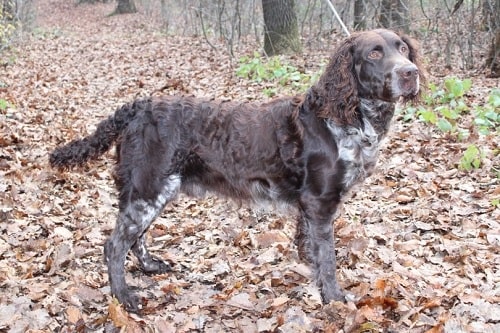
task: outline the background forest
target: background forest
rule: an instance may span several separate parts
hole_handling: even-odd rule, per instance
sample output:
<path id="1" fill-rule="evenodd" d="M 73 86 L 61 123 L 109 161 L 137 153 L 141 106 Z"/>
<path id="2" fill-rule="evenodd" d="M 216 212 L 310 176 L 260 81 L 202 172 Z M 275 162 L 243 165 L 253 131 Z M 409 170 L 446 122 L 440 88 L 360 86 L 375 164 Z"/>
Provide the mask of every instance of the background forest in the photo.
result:
<path id="1" fill-rule="evenodd" d="M 0 332 L 432 332 L 500 332 L 500 91 L 499 86 L 500 0 L 367 0 L 345 1 L 307 0 L 107 0 L 0 0 Z M 110 297 L 106 267 L 102 261 L 102 246 L 115 224 L 117 200 L 111 173 L 113 152 L 79 171 L 60 173 L 49 168 L 47 156 L 57 145 L 90 133 L 97 123 L 124 103 L 141 96 L 179 94 L 225 99 L 263 101 L 282 95 L 301 93 L 316 80 L 333 49 L 347 35 L 330 7 L 331 3 L 349 32 L 382 27 L 406 32 L 419 41 L 428 75 L 428 86 L 421 104 L 400 107 L 382 151 L 377 170 L 345 205 L 341 216 L 335 221 L 339 282 L 360 299 L 355 302 L 322 305 L 308 266 L 299 260 L 293 241 L 295 229 L 293 217 L 272 211 L 253 210 L 216 197 L 197 199 L 182 197 L 164 211 L 151 229 L 149 242 L 154 253 L 175 265 L 173 273 L 152 277 L 142 275 L 132 260 L 127 263 L 128 280 L 148 303 L 143 316 L 129 315 Z M 284 30 L 272 35 L 280 25 Z"/>

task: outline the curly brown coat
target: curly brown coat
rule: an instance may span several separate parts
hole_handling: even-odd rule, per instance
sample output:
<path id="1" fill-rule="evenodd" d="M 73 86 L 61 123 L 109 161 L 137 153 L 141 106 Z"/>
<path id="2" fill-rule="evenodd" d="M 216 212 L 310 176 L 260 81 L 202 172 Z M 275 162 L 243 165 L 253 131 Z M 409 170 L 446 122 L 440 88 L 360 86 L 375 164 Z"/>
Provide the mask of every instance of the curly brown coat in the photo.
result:
<path id="1" fill-rule="evenodd" d="M 344 300 L 344 293 L 336 280 L 336 264 L 332 223 L 338 207 L 349 190 L 372 172 L 375 165 L 381 140 L 386 135 L 397 101 L 418 99 L 423 79 L 416 44 L 410 39 L 387 30 L 376 30 L 354 34 L 344 41 L 334 53 L 323 75 L 303 96 L 279 98 L 264 104 L 230 102 L 199 99 L 192 97 L 168 96 L 143 99 L 125 105 L 99 124 L 95 132 L 89 136 L 55 149 L 50 156 L 50 163 L 54 168 L 65 169 L 80 165 L 101 155 L 115 143 L 117 148 L 116 182 L 120 192 L 118 217 L 115 229 L 104 247 L 112 293 L 131 311 L 140 311 L 140 301 L 129 291 L 125 281 L 124 262 L 129 249 L 135 254 L 142 269 L 148 273 L 163 273 L 170 269 L 169 265 L 150 255 L 146 247 L 145 234 L 152 222 L 168 203 L 180 192 L 196 195 L 209 191 L 240 200 L 283 202 L 297 208 L 298 221 L 296 241 L 300 255 L 311 263 L 324 301 Z"/>

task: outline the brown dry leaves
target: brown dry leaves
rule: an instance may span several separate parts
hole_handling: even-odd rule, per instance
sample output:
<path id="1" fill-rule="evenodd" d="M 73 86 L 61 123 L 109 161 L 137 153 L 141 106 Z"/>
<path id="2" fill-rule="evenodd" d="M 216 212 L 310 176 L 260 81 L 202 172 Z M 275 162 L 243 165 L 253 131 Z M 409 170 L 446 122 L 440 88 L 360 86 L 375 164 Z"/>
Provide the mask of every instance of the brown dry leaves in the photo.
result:
<path id="1" fill-rule="evenodd" d="M 110 175 L 111 153 L 81 171 L 61 174 L 47 168 L 47 153 L 60 143 L 85 135 L 117 106 L 140 95 L 181 93 L 229 99 L 264 99 L 258 86 L 235 78 L 232 60 L 222 51 L 214 51 L 200 39 L 163 36 L 140 15 L 106 17 L 115 4 L 73 7 L 68 1 L 38 1 L 40 26 L 34 36 L 20 45 L 13 54 L 15 60 L 2 69 L 0 97 L 14 105 L 0 113 L 0 330 L 10 332 L 86 332 L 90 330 L 105 332 L 439 332 L 500 332 L 500 237 L 499 212 L 490 202 L 500 196 L 498 181 L 488 169 L 499 164 L 498 160 L 485 161 L 484 168 L 467 174 L 455 169 L 463 144 L 452 142 L 422 123 L 405 124 L 396 120 L 376 172 L 345 206 L 336 226 L 339 281 L 356 297 L 356 302 L 322 305 L 308 266 L 298 260 L 296 249 L 291 243 L 294 233 L 293 216 L 255 212 L 212 196 L 201 201 L 183 197 L 168 207 L 150 230 L 151 251 L 175 265 L 173 273 L 154 277 L 142 276 L 131 259 L 127 266 L 129 284 L 135 286 L 146 304 L 143 317 L 128 314 L 110 298 L 106 270 L 102 260 L 102 245 L 112 229 L 116 213 L 116 194 Z M 494 81 L 474 81 L 478 89 L 470 98 L 480 102 Z M 315 68 L 328 54 L 306 55 L 299 60 Z M 489 137 L 478 143 L 491 150 L 498 149 L 498 138 Z"/>

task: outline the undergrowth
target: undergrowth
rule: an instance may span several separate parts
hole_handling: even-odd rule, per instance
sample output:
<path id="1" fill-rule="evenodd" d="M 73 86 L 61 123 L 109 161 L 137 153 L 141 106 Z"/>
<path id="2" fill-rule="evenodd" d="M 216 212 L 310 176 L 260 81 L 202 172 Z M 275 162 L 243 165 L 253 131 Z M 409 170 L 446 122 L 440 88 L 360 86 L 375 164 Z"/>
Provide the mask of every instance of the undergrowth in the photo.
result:
<path id="1" fill-rule="evenodd" d="M 16 25 L 15 24 L 13 15 L 7 8 L 14 5 L 12 1 L 4 1 L 0 6 L 0 50 L 6 47 L 11 39 L 16 29 Z"/>
<path id="2" fill-rule="evenodd" d="M 431 83 L 429 86 L 429 93 L 425 96 L 423 105 L 416 107 L 410 107 L 404 110 L 403 120 L 407 121 L 417 118 L 421 121 L 434 125 L 437 130 L 446 135 L 450 139 L 458 141 L 466 141 L 473 134 L 484 135 L 498 135 L 500 131 L 500 89 L 492 89 L 484 104 L 476 105 L 469 103 L 467 99 L 467 94 L 472 87 L 472 81 L 469 79 L 460 79 L 452 77 L 446 79 L 442 85 L 438 85 Z M 482 164 L 481 161 L 485 157 L 485 153 L 481 148 L 474 144 L 469 144 L 465 150 L 458 164 L 459 168 L 466 171 L 480 168 Z M 493 170 L 498 177 L 500 170 Z M 498 152 L 493 152 L 493 154 L 498 154 Z"/>
<path id="3" fill-rule="evenodd" d="M 35 0 L 0 0 L 0 51 L 1 51 L 9 47 L 16 36 L 19 36 L 21 31 L 29 31 L 32 29 L 35 18 L 35 8 L 34 4 Z M 1 59 L 1 53 L 0 55 L 0 61 Z"/>
<path id="4" fill-rule="evenodd" d="M 263 93 L 269 97 L 275 96 L 281 90 L 297 92 L 303 92 L 314 82 L 318 79 L 319 74 L 310 74 L 304 73 L 294 66 L 283 61 L 281 57 L 275 56 L 267 58 L 263 57 L 256 51 L 252 57 L 246 55 L 238 60 L 240 64 L 236 71 L 236 76 L 258 82 L 273 83 L 273 88 L 264 88 Z"/>

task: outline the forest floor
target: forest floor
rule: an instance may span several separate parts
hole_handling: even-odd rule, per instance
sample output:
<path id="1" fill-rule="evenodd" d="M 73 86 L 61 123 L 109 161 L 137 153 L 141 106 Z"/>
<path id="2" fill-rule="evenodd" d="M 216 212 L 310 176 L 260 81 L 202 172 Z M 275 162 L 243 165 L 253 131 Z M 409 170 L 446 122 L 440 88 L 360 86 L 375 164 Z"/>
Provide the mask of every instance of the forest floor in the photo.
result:
<path id="1" fill-rule="evenodd" d="M 294 216 L 255 211 L 216 197 L 197 199 L 182 196 L 167 208 L 151 229 L 150 246 L 155 254 L 175 264 L 173 273 L 149 278 L 136 269 L 133 259 L 127 263 L 127 278 L 147 303 L 143 315 L 129 315 L 110 298 L 107 271 L 102 259 L 102 246 L 115 224 L 117 198 L 111 175 L 112 152 L 82 170 L 60 173 L 49 168 L 47 154 L 57 146 L 88 134 L 117 107 L 141 95 L 180 94 L 239 100 L 266 100 L 261 85 L 235 76 L 238 56 L 252 55 L 255 48 L 251 43 L 231 58 L 222 46 L 215 51 L 202 38 L 166 36 L 143 14 L 111 16 L 114 4 L 76 5 L 67 0 L 37 0 L 38 20 L 32 34 L 1 57 L 0 98 L 10 103 L 0 113 L 0 332 L 379 332 L 500 332 L 500 215 L 497 202 L 500 196 L 498 143 L 497 134 L 471 136 L 468 142 L 461 142 L 420 121 L 403 122 L 401 115 L 395 120 L 374 175 L 345 203 L 341 217 L 335 221 L 339 281 L 346 290 L 360 298 L 355 302 L 322 305 L 308 266 L 299 260 L 294 242 Z M 468 172 L 456 168 L 463 152 L 472 140 L 485 152 L 481 167 Z M 471 104 L 484 104 L 491 89 L 499 82 L 479 75 L 473 78 L 473 87 L 466 97 Z M 307 50 L 301 55 L 287 59 L 313 73 L 328 56 L 328 52 Z M 430 65 L 431 82 L 442 82 L 446 74 Z"/>

